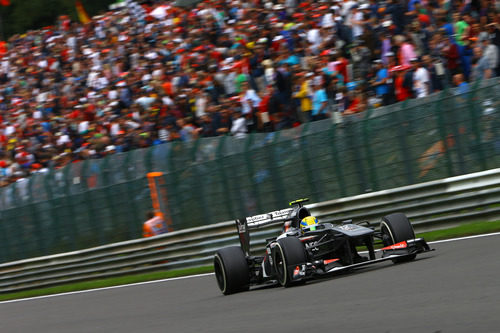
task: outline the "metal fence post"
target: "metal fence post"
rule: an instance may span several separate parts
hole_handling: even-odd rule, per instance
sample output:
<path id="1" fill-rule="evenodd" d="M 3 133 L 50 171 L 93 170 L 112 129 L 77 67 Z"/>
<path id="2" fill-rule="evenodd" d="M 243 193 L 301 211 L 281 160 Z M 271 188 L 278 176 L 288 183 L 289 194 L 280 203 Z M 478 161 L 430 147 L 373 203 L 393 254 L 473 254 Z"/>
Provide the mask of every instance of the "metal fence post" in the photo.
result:
<path id="1" fill-rule="evenodd" d="M 244 154 L 247 167 L 248 173 L 250 177 L 252 192 L 254 196 L 256 201 L 257 211 L 262 212 L 263 208 L 260 195 L 258 189 L 257 183 L 254 178 L 255 174 L 255 170 L 253 160 L 251 157 L 251 148 L 254 142 L 255 134 L 251 132 L 247 137 L 245 144 Z"/>
<path id="2" fill-rule="evenodd" d="M 231 197 L 231 193 L 225 168 L 225 160 L 224 151 L 225 143 L 228 137 L 224 135 L 220 137 L 218 147 L 217 145 L 216 153 L 217 169 L 219 173 L 219 176 L 222 181 L 222 183 L 224 190 L 224 194 L 226 206 L 227 210 L 226 211 L 229 217 L 232 217 L 236 215 L 233 206 L 233 201 Z"/>
<path id="3" fill-rule="evenodd" d="M 466 168 L 464 156 L 463 142 L 461 133 L 464 129 L 459 128 L 459 123 L 462 117 L 460 113 L 457 113 L 456 103 L 457 97 L 452 95 L 450 91 L 444 91 L 449 95 L 445 97 L 446 105 L 444 108 L 444 112 L 447 114 L 447 119 L 448 123 L 451 128 L 452 136 L 454 140 L 458 159 L 459 174 L 466 174 Z"/>
<path id="4" fill-rule="evenodd" d="M 110 175 L 109 162 L 112 155 L 108 155 L 103 159 L 102 168 L 102 172 L 103 180 L 105 185 L 104 190 L 106 194 L 106 200 L 108 210 L 109 208 L 111 219 L 112 224 L 115 228 L 118 224 L 117 220 L 117 215 L 115 206 L 112 200 L 112 187 L 113 185 L 110 179 Z M 105 242 L 109 242 L 109 237 L 108 233 L 105 233 L 105 238 Z M 100 232 L 103 234 L 105 232 Z"/>
<path id="5" fill-rule="evenodd" d="M 0 243 L 1 253 L 2 262 L 8 261 L 12 259 L 10 244 L 10 238 L 7 229 L 6 224 L 7 222 L 5 216 L 5 211 L 6 211 L 5 207 L 2 207 L 2 211 L 0 213 L 0 233 L 1 245 Z M 6 192 L 6 187 L 0 189 L 0 196 L 5 199 Z"/>
<path id="6" fill-rule="evenodd" d="M 53 239 L 57 242 L 62 240 L 61 228 L 60 224 L 60 220 L 59 216 L 57 212 L 58 207 L 57 206 L 57 201 L 54 196 L 50 182 L 53 178 L 53 169 L 50 169 L 48 173 L 44 175 L 44 184 L 47 195 L 49 199 L 48 201 L 51 208 L 51 218 L 53 222 L 53 228 L 52 233 L 55 237 Z M 48 251 L 51 252 L 53 251 Z"/>
<path id="7" fill-rule="evenodd" d="M 69 170 L 70 172 L 71 164 L 63 168 L 64 187 L 65 199 L 66 204 L 68 207 L 70 214 L 73 218 L 75 215 L 74 205 L 73 201 L 73 197 L 70 191 L 68 180 Z M 70 230 L 69 234 L 70 240 L 70 247 L 74 250 L 78 249 L 77 248 L 78 226 L 76 225 L 71 225 L 68 229 Z"/>
<path id="8" fill-rule="evenodd" d="M 358 193 L 365 193 L 368 188 L 366 179 L 365 175 L 365 171 L 361 149 L 359 142 L 359 138 L 360 136 L 357 132 L 357 123 L 352 120 L 356 115 L 349 116 L 344 123 L 345 128 L 346 132 L 346 138 L 350 151 L 353 155 L 355 164 L 355 168 L 359 182 Z"/>
<path id="9" fill-rule="evenodd" d="M 17 227 L 23 227 L 23 222 L 20 217 L 20 214 L 17 214 L 17 211 L 24 208 L 20 199 L 18 191 L 18 183 L 14 182 L 12 185 L 14 202 L 16 207 L 9 210 L 11 213 L 14 212 L 9 219 L 14 222 Z M 26 248 L 23 243 L 23 236 L 19 231 L 15 238 L 17 242 L 16 246 L 20 251 L 21 254 L 19 258 L 26 257 L 27 253 Z"/>
<path id="10" fill-rule="evenodd" d="M 378 190 L 379 188 L 377 175 L 375 161 L 373 157 L 373 153 L 371 147 L 370 139 L 371 135 L 371 124 L 370 117 L 373 111 L 371 106 L 369 107 L 364 116 L 362 123 L 363 129 L 362 128 L 363 134 L 363 138 L 365 150 L 366 158 L 368 163 L 371 185 L 371 190 L 374 191 Z"/>
<path id="11" fill-rule="evenodd" d="M 98 234 L 97 239 L 99 245 L 104 245 L 105 241 L 103 237 L 103 233 L 98 232 L 98 220 L 95 213 L 96 212 L 91 195 L 91 191 L 88 187 L 88 170 L 89 160 L 84 160 L 82 167 L 82 187 L 85 189 L 84 196 L 87 208 L 87 215 L 94 231 L 94 232 Z"/>
<path id="12" fill-rule="evenodd" d="M 474 84 L 471 90 L 467 94 L 467 100 L 469 112 L 469 121 L 473 135 L 474 135 L 475 141 L 473 148 L 472 148 L 477 155 L 478 160 L 481 170 L 488 170 L 487 160 L 485 156 L 484 148 L 482 144 L 482 138 L 483 136 L 479 128 L 479 122 L 481 110 L 478 107 L 478 102 L 480 101 L 475 100 L 476 98 L 477 91 L 482 89 L 478 87 L 481 81 L 477 80 Z"/>
<path id="13" fill-rule="evenodd" d="M 176 206 L 179 208 L 180 212 L 178 217 L 179 221 L 176 221 L 180 224 L 187 223 L 188 220 L 184 203 L 184 194 L 179 189 L 179 174 L 181 167 L 177 168 L 174 158 L 175 158 L 176 154 L 180 154 L 184 153 L 182 143 L 178 141 L 173 141 L 171 147 L 171 152 L 169 156 L 168 164 L 170 169 L 170 173 L 172 180 L 172 191 L 170 196 L 175 199 Z"/>
<path id="14" fill-rule="evenodd" d="M 146 150 L 143 162 L 144 162 L 144 169 L 146 170 L 146 174 L 155 170 L 152 170 L 153 166 L 152 159 L 152 154 L 153 150 L 152 147 L 147 147 Z"/>
<path id="15" fill-rule="evenodd" d="M 142 236 L 140 228 L 137 228 L 137 223 L 134 221 L 140 221 L 139 211 L 134 195 L 133 182 L 135 180 L 130 171 L 130 167 L 132 152 L 127 152 L 122 165 L 124 175 L 126 179 L 127 195 L 129 205 L 128 205 L 130 213 L 132 216 L 132 218 L 128 220 L 130 221 L 128 226 L 130 238 L 138 237 Z"/>
<path id="16" fill-rule="evenodd" d="M 193 176 L 191 180 L 192 183 L 191 190 L 193 193 L 193 197 L 198 197 L 197 201 L 200 203 L 202 211 L 203 216 L 208 220 L 208 224 L 214 223 L 218 221 L 213 221 L 213 214 L 211 214 L 210 208 L 206 200 L 204 181 L 198 167 L 196 159 L 197 154 L 200 144 L 200 139 L 196 139 L 193 144 L 190 154 L 191 160 L 191 166 L 190 166 L 193 170 Z M 204 163 L 203 161 L 199 163 Z"/>
<path id="17" fill-rule="evenodd" d="M 229 186 L 232 199 L 235 201 L 235 206 L 234 206 L 237 211 L 236 215 L 232 216 L 244 216 L 248 215 L 244 199 L 243 198 L 241 189 L 234 180 L 234 176 L 233 171 L 239 166 L 234 164 L 236 155 L 242 153 L 234 153 L 224 157 L 224 168 L 228 168 L 230 172 L 226 173 L 230 180 L 228 184 Z M 241 140 L 243 139 L 238 139 L 233 136 L 227 138 L 227 140 Z"/>
<path id="18" fill-rule="evenodd" d="M 340 197 L 344 197 L 347 195 L 342 166 L 338 154 L 337 144 L 336 139 L 336 132 L 337 126 L 333 121 L 328 132 L 330 142 L 331 142 L 330 146 L 331 150 L 331 156 L 333 161 L 336 177 L 339 184 L 340 192 Z"/>
<path id="19" fill-rule="evenodd" d="M 281 134 L 281 131 L 276 131 L 273 140 L 266 148 L 269 162 L 269 166 L 271 170 L 272 179 L 273 183 L 274 191 L 275 205 L 286 205 L 287 201 L 286 191 L 282 183 L 282 179 L 280 173 L 278 162 L 276 156 L 277 152 L 276 149 L 279 138 Z"/>
<path id="20" fill-rule="evenodd" d="M 309 151 L 310 147 L 307 146 L 307 141 L 308 135 L 307 133 L 310 126 L 310 122 L 307 122 L 302 125 L 302 129 L 300 139 L 300 145 L 302 160 L 304 166 L 307 182 L 311 196 L 314 202 L 320 201 L 318 194 L 319 192 L 317 188 L 315 180 L 312 171 L 310 160 Z"/>
<path id="21" fill-rule="evenodd" d="M 406 171 L 406 178 L 407 184 L 414 184 L 415 182 L 413 167 L 413 162 L 412 158 L 410 154 L 410 149 L 409 145 L 407 141 L 407 135 L 409 123 L 408 123 L 407 119 L 402 119 L 406 108 L 408 103 L 406 99 L 400 106 L 400 110 L 396 110 L 391 114 L 394 116 L 398 129 L 398 140 L 400 149 L 403 159 Z"/>
<path id="22" fill-rule="evenodd" d="M 38 252 L 45 254 L 46 250 L 44 239 L 44 229 L 43 229 L 37 214 L 36 204 L 34 203 L 32 186 L 34 177 L 31 177 L 27 180 L 29 181 L 28 185 L 29 191 L 28 189 L 29 197 L 29 205 L 30 209 L 31 217 L 33 221 L 36 232 L 35 237 L 37 241 Z"/>
<path id="23" fill-rule="evenodd" d="M 435 109 L 434 107 L 436 117 L 438 122 L 438 126 L 444 151 L 444 155 L 446 160 L 446 166 L 448 174 L 448 177 L 452 177 L 454 174 L 453 166 L 450 154 L 450 149 L 448 139 L 446 132 L 446 126 L 444 120 L 443 114 L 441 108 L 443 103 L 442 102 L 444 98 L 445 91 L 441 91 L 438 99 L 435 104 Z"/>

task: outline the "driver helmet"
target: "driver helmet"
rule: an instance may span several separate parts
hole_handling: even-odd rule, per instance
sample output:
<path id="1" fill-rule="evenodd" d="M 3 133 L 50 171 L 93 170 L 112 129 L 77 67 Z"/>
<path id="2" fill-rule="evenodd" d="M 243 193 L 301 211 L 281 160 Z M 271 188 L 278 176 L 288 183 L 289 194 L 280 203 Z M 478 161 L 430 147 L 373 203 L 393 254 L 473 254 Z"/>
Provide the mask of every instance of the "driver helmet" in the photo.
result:
<path id="1" fill-rule="evenodd" d="M 313 231 L 316 230 L 316 227 L 315 227 L 318 223 L 318 219 L 312 216 L 308 216 L 303 219 L 302 219 L 300 223 L 300 227 L 301 229 L 308 228 L 308 229 Z"/>

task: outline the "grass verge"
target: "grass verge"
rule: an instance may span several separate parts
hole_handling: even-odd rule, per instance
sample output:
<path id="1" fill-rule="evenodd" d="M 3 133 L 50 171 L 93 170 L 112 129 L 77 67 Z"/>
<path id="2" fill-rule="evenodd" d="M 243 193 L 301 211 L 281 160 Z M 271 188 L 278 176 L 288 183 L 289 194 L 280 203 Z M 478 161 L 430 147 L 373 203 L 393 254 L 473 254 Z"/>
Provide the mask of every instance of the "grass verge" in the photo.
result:
<path id="1" fill-rule="evenodd" d="M 500 221 L 496 221 L 492 222 L 480 222 L 464 224 L 460 226 L 448 229 L 434 231 L 417 234 L 417 237 L 424 237 L 427 242 L 432 241 L 462 237 L 483 234 L 491 233 L 500 231 Z"/>
<path id="2" fill-rule="evenodd" d="M 30 290 L 12 293 L 0 294 L 0 301 L 32 297 L 69 292 L 100 288 L 162 279 L 183 276 L 213 272 L 213 266 L 198 267 L 149 273 L 133 275 L 75 283 L 58 286 Z M 487 222 L 471 223 L 448 229 L 441 230 L 417 234 L 417 237 L 423 237 L 428 241 L 432 241 L 496 232 L 500 231 L 500 220 L 493 222 Z"/>
<path id="3" fill-rule="evenodd" d="M 129 284 L 140 282 L 150 281 L 176 277 L 206 273 L 214 271 L 212 266 L 204 266 L 202 267 L 198 267 L 174 270 L 154 272 L 102 279 L 81 282 L 56 286 L 10 293 L 0 294 L 0 301 L 40 296 L 92 289 Z"/>

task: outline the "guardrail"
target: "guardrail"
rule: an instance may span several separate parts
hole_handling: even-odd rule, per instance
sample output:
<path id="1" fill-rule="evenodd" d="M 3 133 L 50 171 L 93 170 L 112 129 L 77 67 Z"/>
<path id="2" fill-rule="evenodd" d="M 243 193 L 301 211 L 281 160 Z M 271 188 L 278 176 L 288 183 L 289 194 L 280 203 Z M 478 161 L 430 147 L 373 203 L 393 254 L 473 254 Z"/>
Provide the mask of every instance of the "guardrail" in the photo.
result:
<path id="1" fill-rule="evenodd" d="M 239 244 L 234 223 L 230 221 L 180 231 L 148 238 L 123 242 L 67 253 L 0 264 L 0 293 L 12 292 L 100 278 L 185 267 L 195 267 L 211 264 L 213 253 L 223 246 Z M 397 211 L 405 212 L 412 222 L 416 232 L 431 231 L 458 225 L 463 222 L 496 220 L 500 218 L 500 168 L 491 170 L 388 190 L 370 193 L 308 205 L 312 213 L 324 222 L 340 221 L 351 218 L 355 221 L 368 221 L 375 226 L 383 215 Z M 264 248 L 266 239 L 274 236 L 279 232 L 280 226 L 269 226 L 251 234 L 252 240 L 251 245 L 253 250 L 258 251 Z"/>

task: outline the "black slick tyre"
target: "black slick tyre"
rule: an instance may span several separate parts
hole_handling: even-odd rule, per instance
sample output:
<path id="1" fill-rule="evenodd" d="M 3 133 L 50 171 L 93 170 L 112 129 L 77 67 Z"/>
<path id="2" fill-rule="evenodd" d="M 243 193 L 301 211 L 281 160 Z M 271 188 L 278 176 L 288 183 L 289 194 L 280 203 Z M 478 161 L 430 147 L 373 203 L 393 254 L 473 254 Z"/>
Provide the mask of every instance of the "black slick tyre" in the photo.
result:
<path id="1" fill-rule="evenodd" d="M 214 260 L 214 269 L 217 282 L 218 285 L 223 294 L 226 295 L 248 290 L 250 282 L 249 267 L 244 253 L 240 247 L 235 246 L 220 249 L 215 253 Z"/>
<path id="2" fill-rule="evenodd" d="M 394 213 L 383 217 L 380 225 L 380 229 L 382 234 L 382 238 L 384 246 L 389 246 L 394 244 L 412 239 L 415 239 L 415 234 L 412 226 L 405 214 L 401 213 Z M 416 254 L 410 256 L 402 258 L 393 259 L 393 263 L 398 263 L 410 261 L 416 259 Z"/>
<path id="3" fill-rule="evenodd" d="M 278 240 L 273 250 L 273 263 L 277 277 L 278 282 L 285 288 L 304 281 L 293 281 L 293 272 L 296 266 L 306 263 L 306 254 L 304 246 L 298 238 L 294 237 L 286 237 Z"/>

